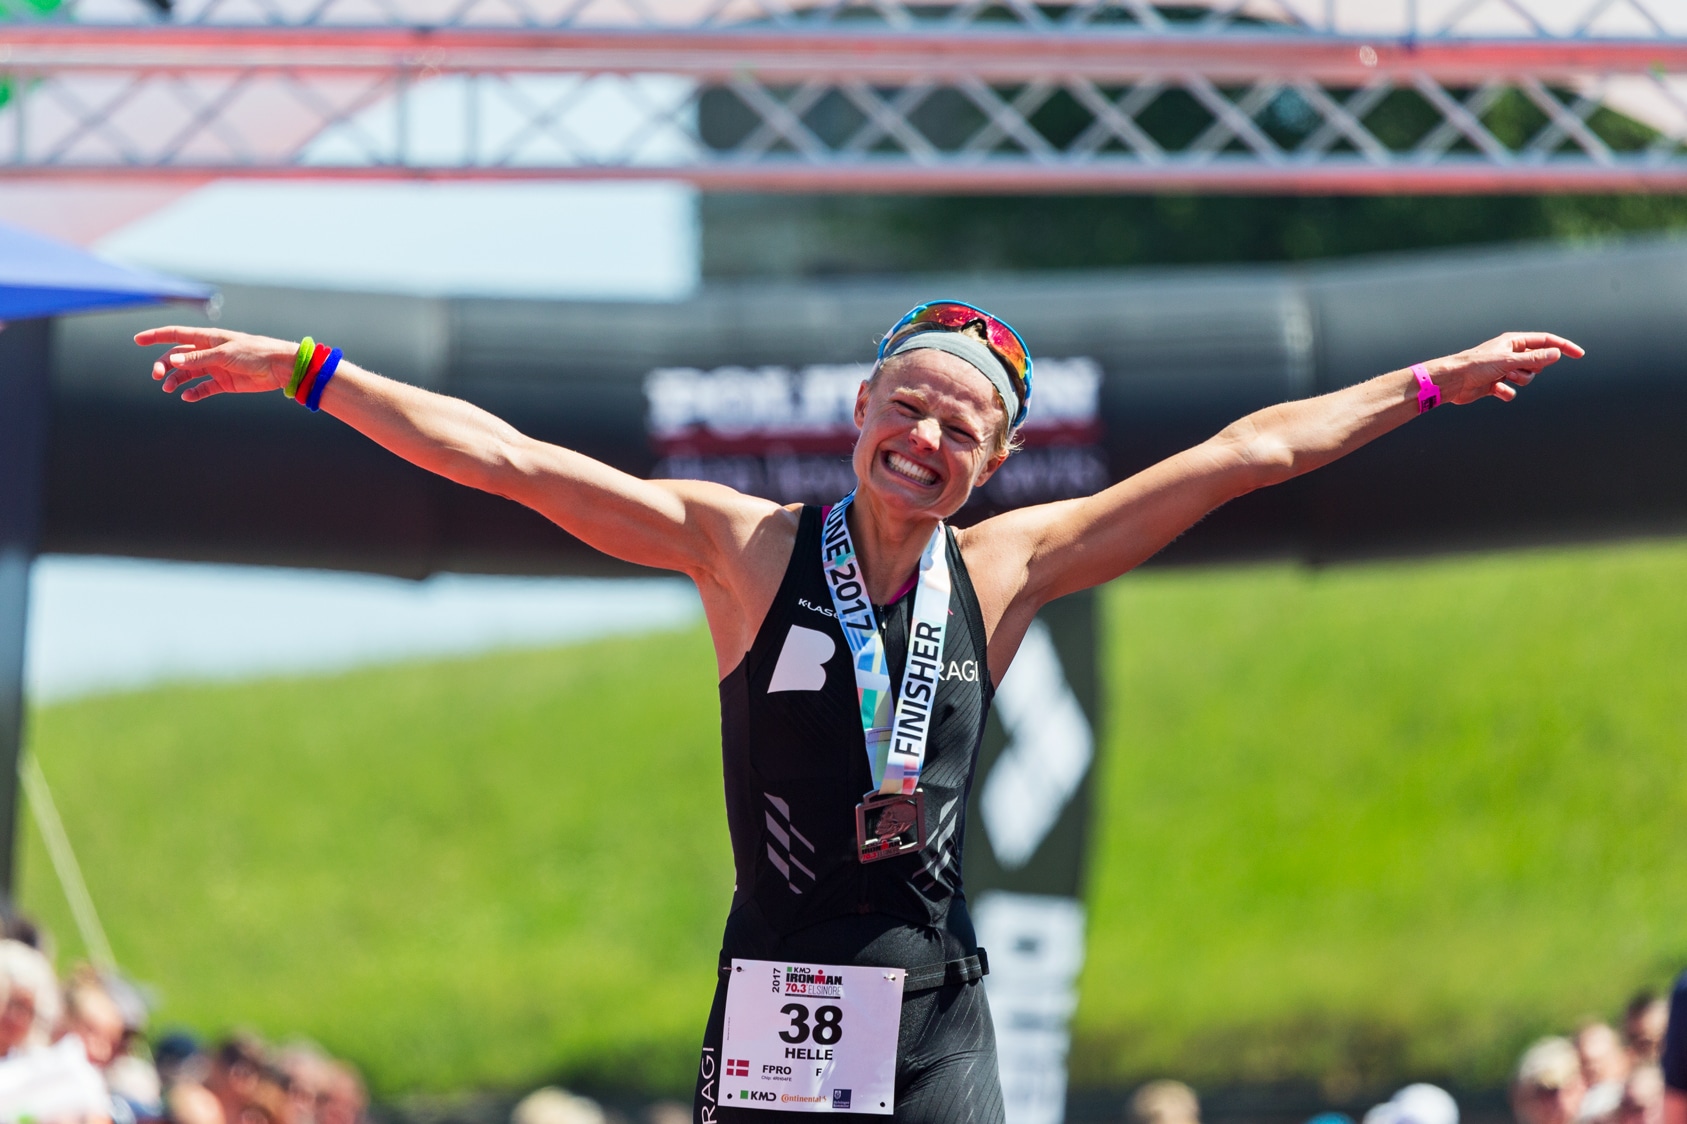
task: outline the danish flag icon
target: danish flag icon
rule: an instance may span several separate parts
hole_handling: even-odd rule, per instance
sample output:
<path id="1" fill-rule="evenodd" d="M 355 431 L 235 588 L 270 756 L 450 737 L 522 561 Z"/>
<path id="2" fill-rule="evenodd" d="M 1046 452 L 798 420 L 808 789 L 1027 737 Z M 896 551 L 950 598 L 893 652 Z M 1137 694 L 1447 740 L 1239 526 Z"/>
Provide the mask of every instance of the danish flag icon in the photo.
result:
<path id="1" fill-rule="evenodd" d="M 739 1077 L 748 1077 L 750 1063 L 748 1059 L 726 1059 L 726 1076 Z"/>

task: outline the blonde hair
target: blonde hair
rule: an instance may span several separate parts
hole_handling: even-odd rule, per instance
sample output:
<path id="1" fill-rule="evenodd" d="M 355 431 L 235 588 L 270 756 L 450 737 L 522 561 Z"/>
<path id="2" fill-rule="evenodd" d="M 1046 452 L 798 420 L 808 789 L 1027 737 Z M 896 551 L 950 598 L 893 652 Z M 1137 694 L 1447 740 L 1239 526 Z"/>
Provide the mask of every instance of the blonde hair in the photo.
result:
<path id="1" fill-rule="evenodd" d="M 1131 1124 L 1199 1124 L 1199 1101 L 1193 1090 L 1187 1085 L 1179 1081 L 1162 1079 L 1149 1082 L 1139 1088 L 1130 1099 L 1128 1107 Z"/>
<path id="2" fill-rule="evenodd" d="M 6 991 L 21 988 L 31 993 L 35 1004 L 35 1014 L 28 1045 L 44 1045 L 49 1042 L 62 1014 L 62 998 L 57 978 L 51 965 L 42 953 L 18 941 L 0 940 L 0 975 L 6 982 Z"/>
<path id="3" fill-rule="evenodd" d="M 1539 1039 L 1526 1050 L 1519 1062 L 1514 1079 L 1514 1086 L 1522 1090 L 1547 1089 L 1560 1089 L 1582 1081 L 1579 1055 L 1570 1040 L 1558 1035 Z"/>

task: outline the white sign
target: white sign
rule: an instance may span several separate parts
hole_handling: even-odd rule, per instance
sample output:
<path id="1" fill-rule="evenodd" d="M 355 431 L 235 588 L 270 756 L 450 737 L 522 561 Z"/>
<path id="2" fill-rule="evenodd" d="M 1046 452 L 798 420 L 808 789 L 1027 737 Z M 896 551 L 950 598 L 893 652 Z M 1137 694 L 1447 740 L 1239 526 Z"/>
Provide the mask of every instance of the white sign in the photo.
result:
<path id="1" fill-rule="evenodd" d="M 989 950 L 991 972 L 985 979 L 996 1035 L 1007 1124 L 1062 1124 L 1066 1097 L 1066 1063 L 1070 1040 L 1070 1021 L 1077 1004 L 1076 982 L 1084 960 L 1084 908 L 1073 898 L 991 891 L 982 894 L 973 912 L 980 944 Z"/>
<path id="2" fill-rule="evenodd" d="M 770 439 L 839 434 L 852 444 L 857 431 L 853 413 L 858 388 L 873 370 L 870 363 L 814 364 L 795 369 L 784 366 L 725 366 L 707 370 L 686 367 L 658 368 L 645 377 L 649 431 L 659 444 L 703 433 L 725 438 L 752 437 Z M 1037 359 L 1034 368 L 1033 408 L 1023 433 L 1032 441 L 1041 431 L 1097 422 L 1102 371 L 1097 361 L 1087 357 Z"/>
<path id="3" fill-rule="evenodd" d="M 729 1107 L 812 1112 L 847 1112 L 886 1115 L 893 1113 L 896 1057 L 905 971 L 899 968 L 840 966 L 734 959 L 727 998 L 718 1102 Z"/>
<path id="4" fill-rule="evenodd" d="M 1093 730 L 1065 675 L 1048 625 L 1034 618 L 995 696 L 994 706 L 1008 735 L 1008 744 L 992 767 L 981 792 L 980 809 L 993 853 L 1004 870 L 1020 870 L 1030 861 L 1083 781 L 1093 758 Z"/>

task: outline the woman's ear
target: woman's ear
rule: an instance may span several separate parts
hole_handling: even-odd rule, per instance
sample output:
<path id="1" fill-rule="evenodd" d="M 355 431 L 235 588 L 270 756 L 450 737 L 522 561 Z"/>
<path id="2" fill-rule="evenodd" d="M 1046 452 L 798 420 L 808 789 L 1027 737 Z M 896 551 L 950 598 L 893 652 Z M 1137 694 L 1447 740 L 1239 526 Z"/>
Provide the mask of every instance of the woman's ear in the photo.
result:
<path id="1" fill-rule="evenodd" d="M 980 487 L 988 481 L 1009 456 L 1009 449 L 1003 448 L 990 456 L 983 464 L 973 486 Z"/>
<path id="2" fill-rule="evenodd" d="M 870 378 L 862 381 L 858 389 L 856 400 L 854 407 L 853 416 L 856 427 L 860 429 L 864 424 L 871 391 L 872 379 Z"/>

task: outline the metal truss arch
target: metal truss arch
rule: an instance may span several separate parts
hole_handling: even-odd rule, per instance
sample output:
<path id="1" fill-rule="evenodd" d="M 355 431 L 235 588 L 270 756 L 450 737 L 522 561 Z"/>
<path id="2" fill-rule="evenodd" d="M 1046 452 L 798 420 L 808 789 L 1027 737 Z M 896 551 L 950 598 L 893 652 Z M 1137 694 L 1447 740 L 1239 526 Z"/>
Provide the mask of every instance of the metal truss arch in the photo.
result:
<path id="1" fill-rule="evenodd" d="M 18 6 L 0 26 L 0 175 L 33 176 L 436 178 L 440 179 L 681 178 L 709 188 L 918 191 L 1674 191 L 1687 187 L 1687 5 L 1657 0 L 1397 0 L 1302 0 L 1232 0 L 1171 8 L 1139 0 L 936 0 L 313 0 L 184 0 L 162 13 L 143 0 L 75 0 L 44 14 L 32 6 L 50 0 L 0 0 Z"/>

